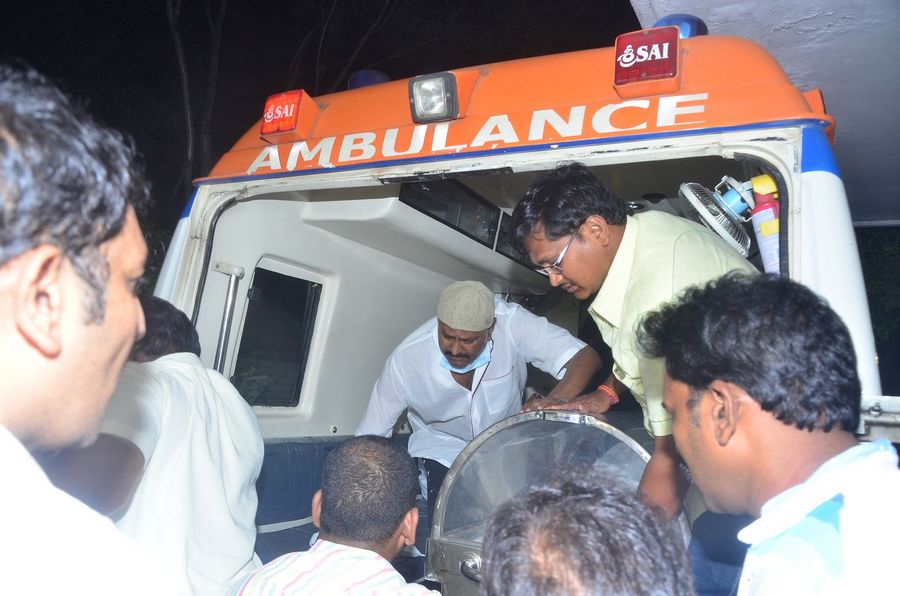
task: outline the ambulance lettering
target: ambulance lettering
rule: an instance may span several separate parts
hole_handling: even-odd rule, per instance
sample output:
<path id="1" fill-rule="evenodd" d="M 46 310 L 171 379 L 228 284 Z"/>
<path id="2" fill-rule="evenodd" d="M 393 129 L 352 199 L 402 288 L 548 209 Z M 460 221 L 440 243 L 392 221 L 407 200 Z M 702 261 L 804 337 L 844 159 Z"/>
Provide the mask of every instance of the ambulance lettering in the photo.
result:
<path id="1" fill-rule="evenodd" d="M 482 146 L 491 141 L 500 141 L 504 144 L 518 143 L 519 139 L 512 124 L 509 119 L 508 115 L 503 114 L 490 117 L 481 128 L 469 146 L 476 147 Z"/>
<path id="2" fill-rule="evenodd" d="M 376 134 L 373 132 L 358 133 L 345 135 L 342 141 L 338 159 L 339 162 L 355 161 L 371 159 L 376 154 L 376 149 L 372 144 L 376 138 Z"/>
<path id="3" fill-rule="evenodd" d="M 383 134 L 368 131 L 321 139 L 310 147 L 307 141 L 292 142 L 284 163 L 277 145 L 263 148 L 246 171 L 252 175 L 262 169 L 291 171 L 311 167 L 333 167 L 332 158 L 337 148 L 337 164 L 403 156 L 420 156 L 462 151 L 490 144 L 492 148 L 519 144 L 523 138 L 530 142 L 552 141 L 561 138 L 584 138 L 592 133 L 607 136 L 636 131 L 657 130 L 678 126 L 702 124 L 704 120 L 698 116 L 705 112 L 708 93 L 660 97 L 656 100 L 638 99 L 591 107 L 581 105 L 569 107 L 567 113 L 551 109 L 534 110 L 527 121 L 517 115 L 497 114 L 487 118 L 468 143 L 458 143 L 466 137 L 448 140 L 451 122 L 386 129 Z M 454 130 L 459 138 L 462 128 Z M 431 135 L 430 148 L 428 142 L 429 131 Z"/>
<path id="4" fill-rule="evenodd" d="M 617 60 L 620 66 L 624 68 L 629 68 L 634 65 L 640 63 L 653 60 L 660 60 L 669 58 L 669 42 L 660 44 L 644 45 L 638 46 L 636 50 L 629 44 Z"/>
<path id="5" fill-rule="evenodd" d="M 280 158 L 277 146 L 270 146 L 262 149 L 262 150 L 251 165 L 247 174 L 251 174 L 261 168 L 266 167 L 273 171 L 281 170 L 281 165 Z"/>
<path id="6" fill-rule="evenodd" d="M 656 127 L 666 127 L 678 125 L 695 124 L 703 123 L 703 120 L 692 120 L 688 121 L 682 120 L 676 122 L 677 117 L 684 114 L 700 114 L 704 112 L 705 108 L 705 104 L 683 106 L 684 103 L 704 101 L 708 99 L 708 93 L 702 93 L 680 96 L 670 96 L 660 97 L 657 115 Z"/>
<path id="7" fill-rule="evenodd" d="M 415 154 L 419 153 L 423 150 L 427 129 L 427 125 L 417 125 L 413 130 L 413 132 L 408 149 L 404 151 L 398 151 L 396 147 L 399 129 L 395 128 L 388 129 L 385 134 L 382 153 L 386 157 L 391 157 Z"/>
<path id="8" fill-rule="evenodd" d="M 576 137 L 582 134 L 586 106 L 575 106 L 570 109 L 568 121 L 565 119 L 553 109 L 538 110 L 533 113 L 528 138 L 529 141 L 540 140 L 548 136 L 545 132 L 546 125 L 550 125 L 558 135 L 564 138 L 569 137 Z"/>
<path id="9" fill-rule="evenodd" d="M 445 151 L 460 151 L 468 147 L 466 144 L 454 145 L 447 145 L 447 139 L 449 128 L 449 122 L 441 122 L 436 125 L 434 129 L 432 147 L 432 152 L 437 153 Z"/>
<path id="10" fill-rule="evenodd" d="M 648 128 L 645 120 L 634 126 L 626 128 L 622 128 L 616 127 L 611 123 L 611 119 L 614 113 L 627 108 L 647 110 L 650 106 L 650 100 L 633 100 L 615 104 L 605 105 L 596 111 L 592 119 L 592 128 L 599 133 L 624 132 L 644 129 Z"/>
<path id="11" fill-rule="evenodd" d="M 310 148 L 306 141 L 298 142 L 292 144 L 286 165 L 286 169 L 290 171 L 296 170 L 298 158 L 302 157 L 304 162 L 311 162 L 318 153 L 319 157 L 319 166 L 326 167 L 331 165 L 330 160 L 335 141 L 335 137 L 327 137 L 319 141 L 314 147 Z"/>

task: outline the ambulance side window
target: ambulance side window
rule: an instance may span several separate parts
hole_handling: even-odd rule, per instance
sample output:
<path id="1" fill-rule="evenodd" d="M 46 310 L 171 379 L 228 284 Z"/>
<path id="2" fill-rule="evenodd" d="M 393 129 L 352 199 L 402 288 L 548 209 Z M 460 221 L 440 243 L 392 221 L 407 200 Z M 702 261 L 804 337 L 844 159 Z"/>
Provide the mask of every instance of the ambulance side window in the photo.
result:
<path id="1" fill-rule="evenodd" d="M 399 195 L 400 201 L 430 216 L 441 221 L 468 236 L 493 249 L 500 215 L 500 209 L 455 180 L 435 180 L 433 181 L 403 184 Z"/>
<path id="2" fill-rule="evenodd" d="M 298 405 L 321 289 L 320 284 L 257 267 L 254 274 L 253 283 L 248 295 L 249 302 L 232 381 L 247 402 L 255 406 L 271 406 L 292 407 Z"/>
<path id="3" fill-rule="evenodd" d="M 518 252 L 514 246 L 513 241 L 513 233 L 511 221 L 511 216 L 505 212 L 501 212 L 500 226 L 497 243 L 496 251 L 513 260 L 522 262 L 529 267 L 531 262 L 527 261 L 527 257 Z"/>

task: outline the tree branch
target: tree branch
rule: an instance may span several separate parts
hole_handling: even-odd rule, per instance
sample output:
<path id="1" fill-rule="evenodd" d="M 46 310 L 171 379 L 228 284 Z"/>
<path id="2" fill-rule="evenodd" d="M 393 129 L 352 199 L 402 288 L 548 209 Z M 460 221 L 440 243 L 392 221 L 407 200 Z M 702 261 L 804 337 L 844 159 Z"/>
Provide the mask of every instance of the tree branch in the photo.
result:
<path id="1" fill-rule="evenodd" d="M 319 39 L 319 42 L 316 57 L 315 75 L 314 84 L 314 95 L 318 95 L 320 70 L 321 53 L 324 41 L 328 28 L 330 22 L 338 2 L 338 0 L 333 0 L 332 4 L 325 21 L 323 24 Z"/>
<path id="2" fill-rule="evenodd" d="M 228 0 L 222 0 L 218 12 L 214 18 L 210 0 L 204 0 L 204 9 L 211 40 L 209 54 L 209 65 L 207 71 L 206 104 L 201 116 L 200 131 L 200 169 L 204 176 L 212 166 L 212 153 L 211 138 L 212 120 L 217 92 L 217 86 L 222 32 L 228 5 Z"/>
<path id="3" fill-rule="evenodd" d="M 369 26 L 358 43 L 354 51 L 345 63 L 343 68 L 331 87 L 330 92 L 334 92 L 337 88 L 338 84 L 347 76 L 356 58 L 371 35 L 384 26 L 392 13 L 391 8 L 395 5 L 394 0 L 385 0 L 377 17 Z"/>
<path id="4" fill-rule="evenodd" d="M 180 37 L 178 29 L 178 19 L 181 8 L 181 0 L 166 0 L 166 8 L 168 25 L 173 41 L 182 92 L 182 98 L 185 120 L 186 170 L 187 176 L 183 176 L 179 183 L 184 185 L 185 177 L 189 181 L 193 172 L 194 150 L 194 129 L 191 106 L 189 81 L 183 46 Z M 182 190 L 185 196 L 188 190 L 183 186 Z"/>

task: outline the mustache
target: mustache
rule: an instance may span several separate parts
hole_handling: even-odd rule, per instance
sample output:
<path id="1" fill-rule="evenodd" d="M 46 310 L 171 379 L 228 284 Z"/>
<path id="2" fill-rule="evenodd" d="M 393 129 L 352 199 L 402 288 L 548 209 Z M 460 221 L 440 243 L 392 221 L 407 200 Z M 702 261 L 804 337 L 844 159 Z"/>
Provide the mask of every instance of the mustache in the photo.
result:
<path id="1" fill-rule="evenodd" d="M 455 354 L 450 351 L 445 351 L 444 354 L 445 356 L 459 359 L 460 358 L 471 358 L 471 356 L 470 355 L 465 353 Z"/>

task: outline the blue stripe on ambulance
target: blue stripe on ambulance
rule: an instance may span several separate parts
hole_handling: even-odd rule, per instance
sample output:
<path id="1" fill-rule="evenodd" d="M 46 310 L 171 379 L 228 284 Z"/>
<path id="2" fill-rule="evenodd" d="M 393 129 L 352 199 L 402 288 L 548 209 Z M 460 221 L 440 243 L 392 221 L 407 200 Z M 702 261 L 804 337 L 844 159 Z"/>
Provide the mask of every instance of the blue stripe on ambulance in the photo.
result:
<path id="1" fill-rule="evenodd" d="M 801 172 L 808 172 L 819 171 L 828 172 L 840 177 L 840 174 L 831 144 L 823 129 L 819 128 L 803 127 L 802 132 L 801 157 Z"/>
<path id="2" fill-rule="evenodd" d="M 199 186 L 196 186 L 190 196 L 179 218 L 182 219 L 189 217 L 194 201 L 199 190 Z"/>

